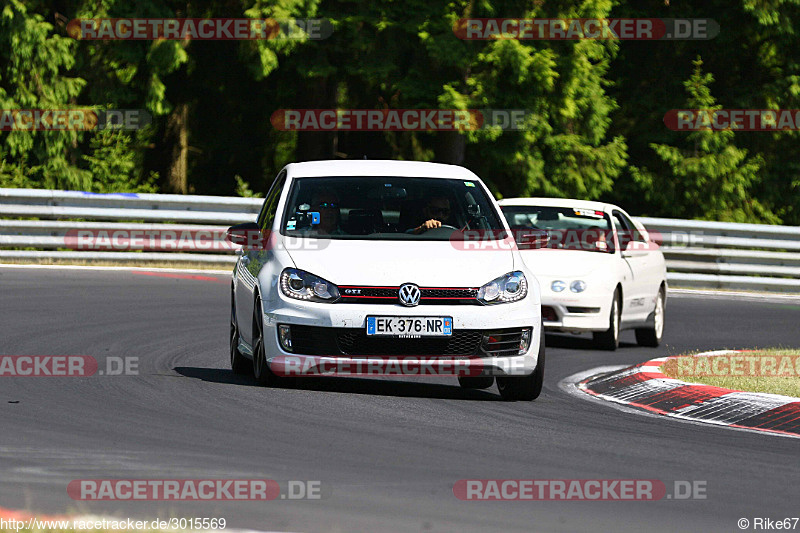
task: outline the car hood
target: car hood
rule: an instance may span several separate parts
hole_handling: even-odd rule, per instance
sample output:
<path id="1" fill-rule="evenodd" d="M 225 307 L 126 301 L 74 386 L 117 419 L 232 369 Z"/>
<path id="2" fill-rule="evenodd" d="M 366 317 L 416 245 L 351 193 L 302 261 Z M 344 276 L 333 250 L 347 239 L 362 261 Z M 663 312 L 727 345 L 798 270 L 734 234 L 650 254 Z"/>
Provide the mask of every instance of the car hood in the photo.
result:
<path id="1" fill-rule="evenodd" d="M 524 250 L 520 253 L 528 268 L 537 276 L 562 279 L 573 279 L 587 275 L 596 270 L 610 268 L 617 257 L 613 254 L 576 250 L 546 249 Z"/>
<path id="2" fill-rule="evenodd" d="M 337 285 L 398 286 L 404 283 L 414 283 L 420 286 L 435 287 L 479 287 L 497 277 L 514 270 L 514 254 L 508 250 L 459 250 L 450 241 L 421 241 L 319 240 L 322 249 L 297 249 L 298 239 L 287 239 L 286 248 L 296 267 L 321 277 Z"/>

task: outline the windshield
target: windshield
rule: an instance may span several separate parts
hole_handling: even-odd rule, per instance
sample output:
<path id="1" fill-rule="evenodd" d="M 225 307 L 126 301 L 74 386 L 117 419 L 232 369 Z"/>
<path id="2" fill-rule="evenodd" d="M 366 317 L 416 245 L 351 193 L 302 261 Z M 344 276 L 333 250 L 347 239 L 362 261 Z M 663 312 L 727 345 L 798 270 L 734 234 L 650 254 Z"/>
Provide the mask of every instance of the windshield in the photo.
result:
<path id="1" fill-rule="evenodd" d="M 479 182 L 432 178 L 386 177 L 322 177 L 294 179 L 282 221 L 281 233 L 288 236 L 340 239 L 399 240 L 448 240 L 459 239 L 463 232 L 469 230 L 504 230 L 502 220 Z M 488 235 L 496 234 L 501 239 L 503 231 L 488 231 Z"/>
<path id="2" fill-rule="evenodd" d="M 526 230 L 545 230 L 549 237 L 548 243 L 543 247 L 551 249 L 566 249 L 610 253 L 614 252 L 614 241 L 610 218 L 602 211 L 583 208 L 555 207 L 551 206 L 501 206 L 502 211 L 518 241 L 521 235 L 525 235 Z"/>

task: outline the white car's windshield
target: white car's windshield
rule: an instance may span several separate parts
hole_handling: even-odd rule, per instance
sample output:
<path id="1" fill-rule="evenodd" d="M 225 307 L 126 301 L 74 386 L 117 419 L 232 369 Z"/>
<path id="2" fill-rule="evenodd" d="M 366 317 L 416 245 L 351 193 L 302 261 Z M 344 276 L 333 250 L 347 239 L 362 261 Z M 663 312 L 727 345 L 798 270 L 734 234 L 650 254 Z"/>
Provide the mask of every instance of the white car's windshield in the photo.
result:
<path id="1" fill-rule="evenodd" d="M 548 206 L 501 206 L 502 211 L 515 235 L 523 235 L 530 230 L 542 230 L 548 232 L 549 240 L 544 247 L 552 249 L 566 249 L 610 253 L 614 252 L 614 241 L 610 218 L 602 211 L 591 209 Z"/>
<path id="2" fill-rule="evenodd" d="M 463 231 L 490 230 L 485 234 L 503 238 L 503 225 L 499 215 L 479 182 L 432 178 L 384 177 L 325 177 L 321 178 L 301 178 L 294 180 L 282 221 L 281 232 L 285 235 L 300 237 L 304 236 L 337 239 L 404 240 L 457 240 Z"/>

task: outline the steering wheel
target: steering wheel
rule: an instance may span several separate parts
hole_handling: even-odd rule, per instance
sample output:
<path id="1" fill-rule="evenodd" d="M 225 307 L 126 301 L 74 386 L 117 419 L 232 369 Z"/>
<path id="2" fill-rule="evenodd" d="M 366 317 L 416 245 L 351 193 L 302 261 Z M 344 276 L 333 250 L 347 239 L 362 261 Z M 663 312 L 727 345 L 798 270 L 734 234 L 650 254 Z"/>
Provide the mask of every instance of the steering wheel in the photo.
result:
<path id="1" fill-rule="evenodd" d="M 461 232 L 460 229 L 450 225 L 443 225 L 436 228 L 432 228 L 419 234 L 421 235 L 430 235 L 435 232 L 438 233 L 444 233 L 445 231 L 452 232 L 452 231 Z"/>

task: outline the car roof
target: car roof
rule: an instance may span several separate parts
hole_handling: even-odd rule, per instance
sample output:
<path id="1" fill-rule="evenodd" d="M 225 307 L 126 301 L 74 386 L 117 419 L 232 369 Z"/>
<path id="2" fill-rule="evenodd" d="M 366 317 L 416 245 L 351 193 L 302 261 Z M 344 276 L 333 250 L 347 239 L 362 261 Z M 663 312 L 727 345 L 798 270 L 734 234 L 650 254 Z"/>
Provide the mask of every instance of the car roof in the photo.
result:
<path id="1" fill-rule="evenodd" d="M 387 160 L 325 160 L 319 161 L 292 163 L 286 166 L 289 176 L 294 178 L 303 177 L 371 176 L 382 177 L 420 177 L 449 179 L 478 180 L 479 178 L 471 171 L 461 166 L 426 162 Z"/>
<path id="2" fill-rule="evenodd" d="M 500 206 L 545 206 L 574 208 L 589 209 L 601 211 L 610 211 L 614 209 L 622 209 L 612 204 L 594 201 L 559 198 L 553 198 L 535 197 L 533 198 L 509 198 L 498 201 Z"/>

